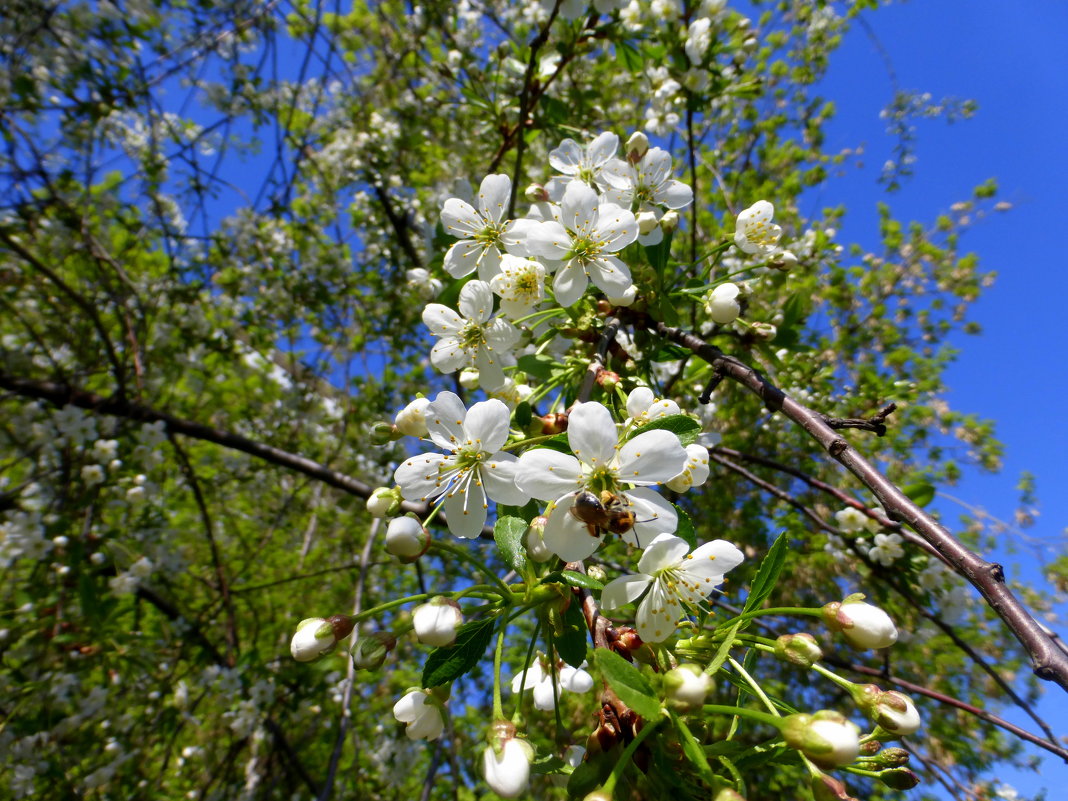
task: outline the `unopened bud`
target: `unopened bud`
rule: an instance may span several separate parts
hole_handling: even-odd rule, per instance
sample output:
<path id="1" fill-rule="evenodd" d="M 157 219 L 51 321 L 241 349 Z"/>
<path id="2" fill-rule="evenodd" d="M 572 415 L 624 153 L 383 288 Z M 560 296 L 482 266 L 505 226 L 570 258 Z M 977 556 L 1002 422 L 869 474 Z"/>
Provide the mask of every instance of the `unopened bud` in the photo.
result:
<path id="1" fill-rule="evenodd" d="M 814 636 L 805 632 L 783 635 L 776 640 L 775 649 L 775 655 L 779 660 L 803 667 L 810 667 L 824 656 Z"/>
<path id="2" fill-rule="evenodd" d="M 798 262 L 796 255 L 792 252 L 788 250 L 784 250 L 775 254 L 770 261 L 770 265 L 774 268 L 783 272 L 788 272 L 796 266 Z"/>
<path id="3" fill-rule="evenodd" d="M 382 631 L 367 635 L 361 636 L 351 650 L 354 665 L 357 669 L 376 670 L 383 665 L 388 655 L 396 645 L 396 638 L 389 632 Z"/>
<path id="4" fill-rule="evenodd" d="M 548 192 L 544 186 L 536 183 L 532 183 L 525 188 L 524 192 L 524 196 L 529 202 L 534 203 L 545 202 L 549 200 L 549 196 Z"/>
<path id="5" fill-rule="evenodd" d="M 366 502 L 366 508 L 373 517 L 384 518 L 395 515 L 399 509 L 401 498 L 395 488 L 381 487 L 375 490 Z"/>
<path id="6" fill-rule="evenodd" d="M 545 543 L 543 538 L 547 517 L 540 516 L 533 519 L 525 536 L 524 542 L 529 558 L 536 563 L 544 563 L 553 558 L 554 554 Z"/>
<path id="7" fill-rule="evenodd" d="M 373 424 L 370 429 L 370 437 L 372 444 L 379 446 L 383 446 L 399 439 L 400 433 L 394 425 L 384 421 L 380 421 Z"/>
<path id="8" fill-rule="evenodd" d="M 722 788 L 717 794 L 714 799 L 714 801 L 747 801 L 744 797 L 732 788 Z"/>
<path id="9" fill-rule="evenodd" d="M 429 533 L 416 518 L 408 516 L 392 519 L 388 524 L 385 540 L 385 549 L 389 553 L 400 558 L 402 562 L 409 563 L 420 557 L 429 547 L 431 539 Z"/>
<path id="10" fill-rule="evenodd" d="M 864 595 L 856 594 L 848 597 L 842 602 L 829 603 L 823 607 L 823 618 L 827 626 L 833 631 L 841 632 L 850 645 L 858 648 L 879 649 L 888 647 L 896 642 L 898 633 L 894 623 L 884 611 L 863 601 Z"/>
<path id="11" fill-rule="evenodd" d="M 849 764 L 855 760 L 859 753 L 859 728 L 840 714 L 831 710 L 823 710 L 813 715 L 799 714 L 791 715 L 784 719 L 782 733 L 786 743 L 791 747 L 800 750 L 815 763 L 822 767 L 835 767 Z"/>
<path id="12" fill-rule="evenodd" d="M 291 654 L 297 661 L 304 662 L 313 661 L 333 651 L 338 641 L 349 635 L 354 627 L 353 619 L 345 615 L 337 615 L 327 618 L 312 618 L 303 620 L 298 624 L 297 629 L 291 641 Z"/>
<path id="13" fill-rule="evenodd" d="M 655 213 L 651 211 L 638 212 L 636 216 L 639 234 L 645 235 L 653 231 L 658 226 L 658 219 Z"/>
<path id="14" fill-rule="evenodd" d="M 613 390 L 620 384 L 621 380 L 618 373 L 608 370 L 601 369 L 596 376 L 596 383 L 607 391 Z"/>
<path id="15" fill-rule="evenodd" d="M 700 708 L 714 685 L 712 678 L 701 670 L 697 665 L 689 664 L 684 664 L 671 670 L 664 675 L 664 686 L 666 693 L 666 699 L 669 704 L 677 709 L 684 710 L 695 710 Z"/>
<path id="16" fill-rule="evenodd" d="M 534 757 L 533 747 L 525 740 L 515 736 L 515 727 L 506 721 L 499 721 L 491 727 L 490 744 L 483 752 L 483 773 L 487 783 L 494 792 L 504 798 L 516 798 L 527 789 L 529 782 L 530 765 Z M 510 727 L 511 733 L 506 735 L 504 726 Z"/>
<path id="17" fill-rule="evenodd" d="M 628 307 L 632 305 L 637 298 L 638 292 L 636 285 L 632 284 L 621 295 L 608 297 L 607 299 L 612 306 L 621 307 Z"/>
<path id="18" fill-rule="evenodd" d="M 642 159 L 649 149 L 649 140 L 645 133 L 637 130 L 628 139 L 625 146 L 626 156 L 627 160 L 633 165 Z"/>
<path id="19" fill-rule="evenodd" d="M 767 341 L 774 339 L 777 335 L 777 327 L 773 324 L 765 322 L 757 322 L 752 324 L 752 328 L 754 335 L 760 339 Z"/>
<path id="20" fill-rule="evenodd" d="M 587 567 L 587 576 L 602 583 L 606 582 L 608 578 L 608 574 L 602 566 L 594 564 Z"/>
<path id="21" fill-rule="evenodd" d="M 669 210 L 662 215 L 659 222 L 662 231 L 666 234 L 673 232 L 678 227 L 680 219 L 678 212 L 673 210 Z"/>
<path id="22" fill-rule="evenodd" d="M 462 387 L 470 391 L 476 390 L 479 386 L 479 371 L 474 368 L 465 368 L 460 373 L 458 381 Z"/>
<path id="23" fill-rule="evenodd" d="M 851 692 L 858 706 L 868 718 L 878 725 L 882 731 L 889 735 L 886 739 L 914 734 L 921 727 L 921 720 L 918 711 L 909 697 L 897 691 L 885 691 L 873 684 L 855 686 Z"/>
<path id="24" fill-rule="evenodd" d="M 893 789 L 900 790 L 910 790 L 920 784 L 920 778 L 913 772 L 905 768 L 896 768 L 898 769 L 884 770 L 879 775 L 879 779 L 887 786 Z"/>
<path id="25" fill-rule="evenodd" d="M 562 413 L 549 413 L 540 418 L 542 424 L 541 435 L 558 434 L 567 430 L 567 415 Z"/>
<path id="26" fill-rule="evenodd" d="M 398 431 L 404 435 L 419 437 L 425 437 L 428 433 L 425 417 L 427 407 L 430 402 L 428 398 L 420 397 L 411 402 L 396 414 L 394 422 Z"/>
<path id="27" fill-rule="evenodd" d="M 456 640 L 456 631 L 464 620 L 458 603 L 442 596 L 438 596 L 415 608 L 412 613 L 413 626 L 417 637 L 421 643 L 435 647 L 451 645 Z"/>
<path id="28" fill-rule="evenodd" d="M 909 764 L 910 758 L 909 752 L 902 748 L 894 747 L 883 749 L 873 756 L 870 764 L 876 765 L 883 768 L 894 768 L 903 766 Z"/>

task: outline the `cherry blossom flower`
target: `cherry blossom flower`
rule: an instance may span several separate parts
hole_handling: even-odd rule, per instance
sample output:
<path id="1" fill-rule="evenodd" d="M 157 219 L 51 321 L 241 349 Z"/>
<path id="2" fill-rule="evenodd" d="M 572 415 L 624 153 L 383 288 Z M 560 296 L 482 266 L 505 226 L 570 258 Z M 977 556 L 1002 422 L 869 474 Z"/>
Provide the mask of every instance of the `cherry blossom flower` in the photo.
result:
<path id="1" fill-rule="evenodd" d="M 705 308 L 713 322 L 723 325 L 733 322 L 740 314 L 741 308 L 737 298 L 740 293 L 740 289 L 736 283 L 726 282 L 715 287 L 705 298 L 704 302 Z"/>
<path id="2" fill-rule="evenodd" d="M 510 351 L 519 341 L 519 332 L 511 323 L 499 318 L 492 319 L 493 295 L 488 283 L 481 281 L 470 281 L 461 289 L 459 299 L 459 313 L 443 305 L 434 303 L 427 305 L 422 316 L 423 322 L 439 340 L 433 347 L 430 356 L 432 364 L 443 373 L 451 373 L 469 366 L 478 369 L 480 385 L 489 392 L 505 383 L 501 360 L 510 356 Z"/>
<path id="3" fill-rule="evenodd" d="M 505 316 L 516 319 L 531 313 L 545 297 L 544 284 L 546 272 L 546 267 L 536 260 L 505 254 L 501 260 L 499 273 L 489 282 L 493 292 L 501 298 L 500 309 Z"/>
<path id="4" fill-rule="evenodd" d="M 629 417 L 639 424 L 643 424 L 655 419 L 671 415 L 681 414 L 681 409 L 675 401 L 668 399 L 657 399 L 649 387 L 639 385 L 627 395 L 626 408 Z"/>
<path id="5" fill-rule="evenodd" d="M 637 574 L 619 577 L 605 586 L 601 596 L 602 609 L 609 611 L 635 601 L 648 589 L 648 593 L 639 605 L 636 617 L 637 632 L 643 641 L 662 642 L 673 634 L 684 611 L 683 604 L 696 608 L 724 579 L 724 574 L 740 564 L 744 558 L 741 550 L 726 541 L 716 540 L 701 545 L 691 554 L 685 540 L 670 534 L 661 534 L 651 542 L 639 561 Z"/>
<path id="6" fill-rule="evenodd" d="M 394 478 L 406 499 L 426 501 L 444 495 L 444 509 L 450 531 L 456 536 L 469 539 L 478 537 L 487 519 L 487 499 L 511 505 L 522 505 L 529 499 L 514 483 L 516 456 L 500 451 L 508 437 L 510 413 L 503 401 L 492 399 L 475 404 L 465 411 L 462 401 L 452 392 L 441 392 L 427 408 L 426 420 L 431 441 L 448 452 L 424 454 L 410 458 L 397 467 Z"/>
<path id="7" fill-rule="evenodd" d="M 613 254 L 634 241 L 638 234 L 636 219 L 630 211 L 601 200 L 595 190 L 576 180 L 568 185 L 561 203 L 559 220 L 545 221 L 532 228 L 527 236 L 527 245 L 532 254 L 565 263 L 556 272 L 553 285 L 556 301 L 563 307 L 571 306 L 583 295 L 590 281 L 608 296 L 621 297 L 632 284 L 630 269 Z"/>
<path id="8" fill-rule="evenodd" d="M 875 545 L 868 551 L 869 558 L 885 567 L 889 567 L 894 562 L 904 556 L 904 550 L 902 546 L 903 539 L 899 534 L 895 533 L 884 534 L 880 533 L 874 536 Z"/>
<path id="9" fill-rule="evenodd" d="M 666 483 L 667 487 L 676 492 L 682 493 L 693 487 L 702 485 L 707 479 L 710 473 L 708 447 L 697 443 L 686 446 L 687 462 L 683 472 Z"/>
<path id="10" fill-rule="evenodd" d="M 683 471 L 687 455 L 675 434 L 664 430 L 653 430 L 638 435 L 622 443 L 609 410 L 599 403 L 590 402 L 576 405 L 569 415 L 567 437 L 574 456 L 545 448 L 534 449 L 521 454 L 516 469 L 516 486 L 534 498 L 550 501 L 543 538 L 546 546 L 565 561 L 581 560 L 592 554 L 604 539 L 604 530 L 592 531 L 570 512 L 579 494 L 586 489 L 598 495 L 603 491 L 613 495 L 634 517 L 633 527 L 620 534 L 625 542 L 643 547 L 654 536 L 666 529 L 673 531 L 677 523 L 677 516 L 672 506 L 649 487 L 669 480 Z"/>
<path id="11" fill-rule="evenodd" d="M 614 157 L 618 149 L 619 140 L 616 134 L 609 132 L 603 132 L 585 146 L 580 145 L 570 138 L 564 139 L 559 146 L 549 153 L 549 164 L 566 177 L 555 177 L 547 183 L 546 188 L 552 200 L 558 202 L 571 182 L 578 181 L 592 186 L 601 184 L 603 170 Z"/>
<path id="12" fill-rule="evenodd" d="M 774 206 L 769 201 L 761 200 L 739 213 L 736 221 L 735 242 L 736 246 L 747 254 L 769 255 L 775 250 L 782 231 L 781 227 L 771 222 L 774 212 Z"/>
<path id="13" fill-rule="evenodd" d="M 546 657 L 540 653 L 525 671 L 519 671 L 513 678 L 511 686 L 513 693 L 517 694 L 525 690 L 532 689 L 535 708 L 544 711 L 555 709 L 556 698 L 565 690 L 576 693 L 585 693 L 591 690 L 594 683 L 592 677 L 585 669 L 586 663 L 577 668 L 561 663 L 557 666 L 555 691 L 552 672 L 546 664 Z"/>
<path id="14" fill-rule="evenodd" d="M 672 161 L 670 153 L 660 148 L 653 147 L 647 150 L 636 164 L 614 158 L 602 171 L 602 180 L 608 187 L 605 193 L 605 199 L 624 208 L 637 208 L 639 221 L 646 215 L 651 215 L 651 219 L 640 231 L 639 241 L 646 245 L 654 245 L 662 241 L 664 231 L 658 224 L 661 212 L 653 208 L 659 205 L 673 210 L 684 208 L 692 203 L 693 197 L 692 187 L 671 177 Z"/>
<path id="15" fill-rule="evenodd" d="M 521 221 L 507 221 L 503 219 L 508 206 L 511 189 L 511 178 L 504 174 L 491 174 L 484 178 L 479 189 L 477 210 L 464 200 L 455 197 L 447 199 L 442 207 L 441 222 L 448 234 L 462 238 L 451 246 L 444 259 L 444 269 L 453 277 L 464 277 L 477 269 L 480 280 L 488 281 L 499 272 L 502 251 L 524 254 L 522 243 L 528 223 Z"/>
<path id="16" fill-rule="evenodd" d="M 523 739 L 512 737 L 501 742 L 499 754 L 492 746 L 487 746 L 483 753 L 483 773 L 489 787 L 498 795 L 504 798 L 516 798 L 527 789 L 529 782 L 530 765 L 534 757 L 533 747 Z"/>
<path id="17" fill-rule="evenodd" d="M 438 738 L 444 730 L 444 722 L 440 707 L 430 699 L 429 691 L 417 689 L 409 692 L 396 702 L 393 708 L 393 715 L 399 722 L 406 723 L 406 734 L 409 739 L 415 740 L 419 739 L 434 740 Z"/>

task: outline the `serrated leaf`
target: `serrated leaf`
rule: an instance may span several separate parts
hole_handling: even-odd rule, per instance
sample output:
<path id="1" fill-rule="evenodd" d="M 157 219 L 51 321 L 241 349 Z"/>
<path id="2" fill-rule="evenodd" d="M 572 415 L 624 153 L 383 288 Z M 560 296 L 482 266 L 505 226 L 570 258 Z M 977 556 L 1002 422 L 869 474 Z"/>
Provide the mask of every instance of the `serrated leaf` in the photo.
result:
<path id="1" fill-rule="evenodd" d="M 697 541 L 695 529 L 692 520 L 687 512 L 679 506 L 673 504 L 678 518 L 677 528 L 674 534 L 686 542 L 693 551 L 697 546 Z"/>
<path id="2" fill-rule="evenodd" d="M 671 711 L 670 716 L 678 734 L 678 738 L 684 754 L 695 768 L 703 781 L 710 785 L 714 784 L 715 778 L 714 774 L 708 763 L 703 749 L 686 724 L 675 712 Z"/>
<path id="3" fill-rule="evenodd" d="M 579 600 L 574 598 L 562 615 L 563 631 L 561 635 L 555 642 L 556 649 L 559 655 L 567 664 L 577 668 L 586 660 L 587 648 L 587 628 Z"/>
<path id="4" fill-rule="evenodd" d="M 527 560 L 526 554 L 523 544 L 523 537 L 528 528 L 528 524 L 519 517 L 499 517 L 494 526 L 494 538 L 501 553 L 507 564 L 517 571 L 522 572 Z"/>
<path id="5" fill-rule="evenodd" d="M 784 530 L 775 541 L 762 561 L 755 577 L 752 582 L 750 592 L 742 612 L 747 612 L 757 608 L 769 597 L 772 592 L 785 564 L 788 547 L 788 539 Z"/>
<path id="6" fill-rule="evenodd" d="M 436 648 L 429 655 L 423 669 L 422 685 L 425 689 L 442 685 L 459 677 L 474 668 L 484 655 L 491 640 L 497 621 L 495 617 L 482 620 L 468 622 L 458 627 L 456 641 L 450 646 Z"/>
<path id="7" fill-rule="evenodd" d="M 931 503 L 935 497 L 936 489 L 933 485 L 925 482 L 918 482 L 907 485 L 903 488 L 903 492 L 918 506 L 925 507 Z"/>
<path id="8" fill-rule="evenodd" d="M 594 650 L 594 663 L 610 686 L 623 703 L 647 720 L 656 720 L 660 714 L 660 702 L 652 688 L 635 666 L 614 652 L 602 648 Z"/>
<path id="9" fill-rule="evenodd" d="M 737 632 L 745 622 L 744 620 L 738 620 L 728 630 L 724 639 L 720 645 L 712 661 L 705 672 L 713 676 L 725 662 L 734 643 Z"/>
<path id="10" fill-rule="evenodd" d="M 695 419 L 683 414 L 677 414 L 657 418 L 639 427 L 630 433 L 627 439 L 632 439 L 640 434 L 653 430 L 667 430 L 675 433 L 684 447 L 695 442 L 701 431 L 701 426 Z"/>
<path id="11" fill-rule="evenodd" d="M 564 570 L 560 574 L 564 581 L 574 587 L 579 587 L 594 590 L 602 590 L 604 585 L 600 582 L 584 574 L 568 570 Z"/>

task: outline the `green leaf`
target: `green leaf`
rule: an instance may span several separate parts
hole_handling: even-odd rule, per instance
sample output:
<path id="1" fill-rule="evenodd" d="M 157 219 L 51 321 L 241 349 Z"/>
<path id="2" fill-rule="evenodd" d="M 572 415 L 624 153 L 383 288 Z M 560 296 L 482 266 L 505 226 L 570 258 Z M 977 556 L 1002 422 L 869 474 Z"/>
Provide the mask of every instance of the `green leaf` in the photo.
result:
<path id="1" fill-rule="evenodd" d="M 431 688 L 450 682 L 474 668 L 483 656 L 491 640 L 497 621 L 496 617 L 469 622 L 458 627 L 456 640 L 452 645 L 434 649 L 428 657 L 423 669 L 422 684 L 423 688 Z"/>
<path id="2" fill-rule="evenodd" d="M 532 419 L 532 412 L 530 404 L 525 401 L 517 405 L 515 412 L 515 425 L 521 429 L 526 429 Z"/>
<path id="3" fill-rule="evenodd" d="M 619 655 L 609 650 L 601 648 L 594 651 L 594 663 L 621 701 L 648 721 L 657 720 L 660 714 L 660 702 L 652 688 L 636 667 Z"/>
<path id="4" fill-rule="evenodd" d="M 728 629 L 727 633 L 710 665 L 706 668 L 705 672 L 711 675 L 715 674 L 725 662 L 734 643 L 738 631 L 746 621 L 744 620 L 738 620 Z"/>
<path id="5" fill-rule="evenodd" d="M 674 232 L 666 235 L 660 243 L 650 246 L 643 246 L 645 251 L 646 256 L 651 266 L 662 276 L 667 266 L 670 254 L 671 242 Z M 662 286 L 665 282 L 661 281 Z"/>
<path id="6" fill-rule="evenodd" d="M 715 778 L 714 774 L 708 763 L 704 751 L 686 724 L 674 711 L 670 711 L 670 716 L 678 734 L 678 738 L 684 754 L 695 768 L 703 781 L 710 785 L 714 784 Z"/>
<path id="7" fill-rule="evenodd" d="M 526 554 L 523 544 L 523 537 L 529 527 L 525 520 L 515 517 L 499 517 L 494 526 L 494 538 L 502 555 L 507 563 L 518 572 L 522 572 L 527 561 Z"/>
<path id="8" fill-rule="evenodd" d="M 587 648 L 587 629 L 580 602 L 578 598 L 574 598 L 562 615 L 563 631 L 561 636 L 554 642 L 559 655 L 567 664 L 577 668 L 586 660 Z"/>
<path id="9" fill-rule="evenodd" d="M 628 440 L 648 431 L 661 429 L 670 431 L 676 434 L 684 447 L 695 442 L 701 431 L 701 426 L 695 419 L 683 414 L 676 414 L 658 418 L 636 429 L 628 436 Z"/>
<path id="10" fill-rule="evenodd" d="M 556 361 L 551 357 L 541 354 L 527 354 L 517 359 L 517 365 L 519 369 L 529 375 L 542 380 L 548 380 L 551 376 L 552 370 L 556 365 Z"/>
<path id="11" fill-rule="evenodd" d="M 584 574 L 575 571 L 565 570 L 560 574 L 566 583 L 574 587 L 579 587 L 594 590 L 602 590 L 604 585 L 600 582 Z"/>
<path id="12" fill-rule="evenodd" d="M 678 505 L 673 504 L 678 518 L 678 522 L 675 534 L 686 542 L 693 551 L 697 546 L 697 540 L 694 526 L 692 520 L 687 512 Z"/>
<path id="13" fill-rule="evenodd" d="M 918 506 L 925 507 L 931 503 L 934 499 L 936 490 L 934 486 L 925 482 L 918 482 L 907 485 L 903 488 L 903 492 Z"/>
<path id="14" fill-rule="evenodd" d="M 644 70 L 643 56 L 639 50 L 628 42 L 621 40 L 614 43 L 616 60 L 624 69 L 631 73 L 636 73 Z"/>
<path id="15" fill-rule="evenodd" d="M 788 547 L 788 539 L 784 530 L 775 541 L 762 561 L 755 577 L 752 582 L 750 592 L 742 612 L 747 612 L 757 608 L 770 596 L 785 564 Z"/>

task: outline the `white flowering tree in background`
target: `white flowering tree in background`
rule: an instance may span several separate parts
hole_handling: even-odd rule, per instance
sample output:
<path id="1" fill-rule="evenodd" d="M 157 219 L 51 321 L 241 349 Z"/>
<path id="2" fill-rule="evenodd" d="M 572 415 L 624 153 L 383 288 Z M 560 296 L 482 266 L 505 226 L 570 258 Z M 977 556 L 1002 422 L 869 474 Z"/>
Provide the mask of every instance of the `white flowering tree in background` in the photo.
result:
<path id="1" fill-rule="evenodd" d="M 466 799 L 485 796 L 588 799 L 1009 798 L 996 769 L 1042 750 L 1066 759 L 1068 751 L 1033 706 L 1043 679 L 1053 693 L 1068 690 L 1068 654 L 1043 624 L 1064 576 L 1046 590 L 1011 586 L 988 554 L 995 530 L 980 516 L 946 527 L 923 507 L 961 472 L 955 441 L 981 469 L 997 470 L 1000 449 L 990 424 L 946 404 L 947 335 L 962 330 L 986 277 L 958 241 L 967 224 L 997 207 L 988 184 L 931 225 L 899 223 L 884 209 L 878 253 L 836 243 L 842 208 L 803 217 L 799 199 L 853 154 L 823 150 L 822 127 L 835 111 L 813 88 L 852 18 L 877 4 L 771 0 L 733 9 L 724 0 L 269 3 L 19 3 L 0 19 L 0 557 L 0 785 L 10 798 Z M 909 116 L 930 112 L 929 103 L 897 96 L 888 112 L 901 152 L 890 186 L 908 178 Z"/>

